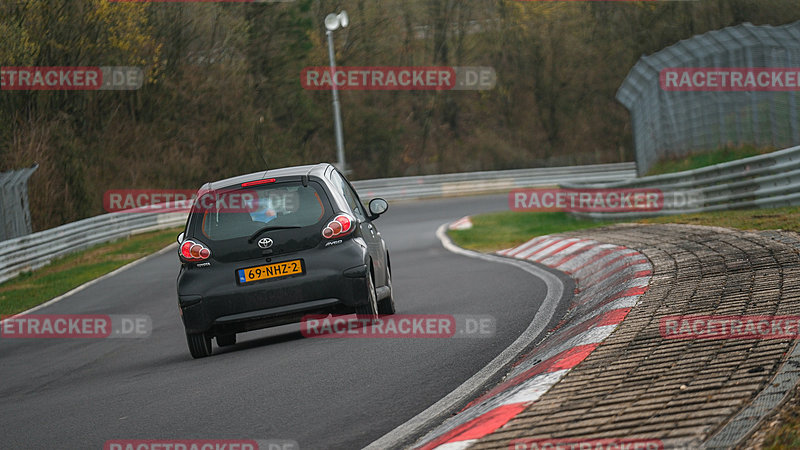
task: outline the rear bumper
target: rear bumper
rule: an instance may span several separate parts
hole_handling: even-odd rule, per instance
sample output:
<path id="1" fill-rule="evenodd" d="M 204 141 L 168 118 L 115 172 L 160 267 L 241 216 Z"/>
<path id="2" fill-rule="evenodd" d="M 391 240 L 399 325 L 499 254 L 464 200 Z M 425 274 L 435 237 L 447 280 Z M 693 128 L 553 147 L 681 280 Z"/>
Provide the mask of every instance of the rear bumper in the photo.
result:
<path id="1" fill-rule="evenodd" d="M 367 301 L 366 282 L 366 268 L 367 254 L 365 246 L 353 239 L 340 245 L 322 250 L 314 249 L 273 258 L 272 263 L 294 259 L 303 259 L 306 271 L 304 275 L 263 281 L 248 285 L 240 285 L 236 282 L 235 269 L 252 265 L 215 263 L 210 267 L 199 268 L 189 265 L 183 267 L 178 278 L 178 301 L 184 325 L 189 333 L 209 332 L 220 334 L 240 332 L 298 322 L 307 314 L 345 314 L 354 312 L 356 306 Z"/>

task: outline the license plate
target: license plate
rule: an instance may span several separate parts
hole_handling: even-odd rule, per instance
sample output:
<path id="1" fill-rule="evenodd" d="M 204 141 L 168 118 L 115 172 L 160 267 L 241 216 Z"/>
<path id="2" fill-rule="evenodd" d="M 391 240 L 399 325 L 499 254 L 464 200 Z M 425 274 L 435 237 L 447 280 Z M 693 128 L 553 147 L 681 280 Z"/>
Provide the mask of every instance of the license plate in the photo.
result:
<path id="1" fill-rule="evenodd" d="M 278 278 L 294 275 L 303 274 L 304 272 L 302 259 L 289 261 L 240 269 L 237 272 L 237 279 L 240 284 L 245 284 L 262 280 Z"/>

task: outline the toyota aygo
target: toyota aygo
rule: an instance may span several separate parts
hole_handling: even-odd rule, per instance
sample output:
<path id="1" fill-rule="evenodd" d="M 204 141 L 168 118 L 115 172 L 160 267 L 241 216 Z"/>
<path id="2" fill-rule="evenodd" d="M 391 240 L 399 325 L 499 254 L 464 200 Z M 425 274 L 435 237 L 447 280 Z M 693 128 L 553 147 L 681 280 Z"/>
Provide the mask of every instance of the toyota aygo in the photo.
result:
<path id="1" fill-rule="evenodd" d="M 357 314 L 365 319 L 394 313 L 389 252 L 373 221 L 388 210 L 388 203 L 382 198 L 373 199 L 366 209 L 350 182 L 329 163 L 264 171 L 206 184 L 201 188 L 190 212 L 185 229 L 178 237 L 181 266 L 177 282 L 178 301 L 191 355 L 196 359 L 212 354 L 212 338 L 220 346 L 235 345 L 237 333 L 298 322 L 307 314 Z"/>

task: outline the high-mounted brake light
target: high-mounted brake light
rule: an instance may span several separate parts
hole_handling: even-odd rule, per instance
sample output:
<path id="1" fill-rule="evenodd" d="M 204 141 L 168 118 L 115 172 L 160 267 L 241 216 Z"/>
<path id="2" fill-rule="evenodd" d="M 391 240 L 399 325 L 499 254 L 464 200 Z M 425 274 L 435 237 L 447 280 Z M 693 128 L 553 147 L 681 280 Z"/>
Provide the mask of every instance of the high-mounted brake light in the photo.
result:
<path id="1" fill-rule="evenodd" d="M 208 259 L 211 255 L 211 251 L 204 244 L 190 240 L 187 240 L 181 244 L 180 251 L 181 256 L 187 261 L 194 262 L 202 261 Z"/>
<path id="2" fill-rule="evenodd" d="M 277 180 L 273 178 L 269 178 L 271 179 L 265 179 L 248 182 L 242 183 L 241 186 L 243 187 L 247 187 L 261 185 L 266 184 L 273 183 Z"/>
<path id="3" fill-rule="evenodd" d="M 354 229 L 354 219 L 347 214 L 342 214 L 338 215 L 326 225 L 322 232 L 323 237 L 327 239 L 339 238 L 350 234 Z"/>

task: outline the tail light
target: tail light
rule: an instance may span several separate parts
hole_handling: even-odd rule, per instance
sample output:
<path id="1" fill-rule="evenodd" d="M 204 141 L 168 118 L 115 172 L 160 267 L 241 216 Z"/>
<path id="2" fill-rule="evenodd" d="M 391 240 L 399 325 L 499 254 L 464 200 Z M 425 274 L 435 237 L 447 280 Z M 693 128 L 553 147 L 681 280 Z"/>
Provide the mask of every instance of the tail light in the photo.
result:
<path id="1" fill-rule="evenodd" d="M 190 262 L 197 262 L 207 260 L 211 255 L 211 250 L 202 243 L 190 240 L 187 240 L 181 244 L 180 250 L 180 254 L 183 259 Z"/>
<path id="2" fill-rule="evenodd" d="M 322 236 L 327 239 L 341 238 L 351 233 L 355 228 L 355 219 L 349 215 L 343 213 L 338 215 L 326 225 L 322 232 Z"/>

